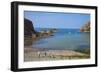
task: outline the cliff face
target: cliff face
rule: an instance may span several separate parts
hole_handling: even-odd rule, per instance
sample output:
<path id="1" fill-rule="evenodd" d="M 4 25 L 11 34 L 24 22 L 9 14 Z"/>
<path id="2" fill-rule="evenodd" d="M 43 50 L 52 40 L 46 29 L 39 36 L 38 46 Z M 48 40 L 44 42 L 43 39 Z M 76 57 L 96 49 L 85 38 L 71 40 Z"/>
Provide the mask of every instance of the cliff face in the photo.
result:
<path id="1" fill-rule="evenodd" d="M 82 32 L 90 32 L 90 22 L 88 22 L 79 30 Z"/>
<path id="2" fill-rule="evenodd" d="M 24 18 L 24 36 L 33 36 L 31 35 L 36 34 L 36 30 L 35 32 L 32 21 L 28 20 L 29 19 Z"/>

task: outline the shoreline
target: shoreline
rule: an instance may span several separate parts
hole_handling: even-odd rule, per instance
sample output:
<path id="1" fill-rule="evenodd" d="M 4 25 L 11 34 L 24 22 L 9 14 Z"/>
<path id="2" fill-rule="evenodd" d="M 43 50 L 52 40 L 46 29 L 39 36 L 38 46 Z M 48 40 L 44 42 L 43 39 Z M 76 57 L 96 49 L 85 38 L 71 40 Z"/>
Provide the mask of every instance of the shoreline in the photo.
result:
<path id="1" fill-rule="evenodd" d="M 71 50 L 47 50 L 41 51 L 41 50 L 30 47 L 25 47 L 24 50 L 24 60 L 25 62 L 34 61 L 43 61 L 56 60 L 63 60 L 67 59 L 65 60 L 78 59 L 87 59 L 91 57 L 87 54 L 75 51 Z"/>

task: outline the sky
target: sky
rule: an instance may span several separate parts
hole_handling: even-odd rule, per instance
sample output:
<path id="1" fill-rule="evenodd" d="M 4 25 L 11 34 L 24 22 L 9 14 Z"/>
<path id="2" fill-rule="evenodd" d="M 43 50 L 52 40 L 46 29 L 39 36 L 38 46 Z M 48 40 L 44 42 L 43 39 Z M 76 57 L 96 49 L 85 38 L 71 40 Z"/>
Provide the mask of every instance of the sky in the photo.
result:
<path id="1" fill-rule="evenodd" d="M 84 24 L 90 20 L 90 14 L 76 13 L 68 13 L 54 12 L 44 12 L 30 11 L 24 11 L 24 18 L 31 20 L 33 24 L 34 28 L 72 28 L 76 29 L 81 28 Z"/>

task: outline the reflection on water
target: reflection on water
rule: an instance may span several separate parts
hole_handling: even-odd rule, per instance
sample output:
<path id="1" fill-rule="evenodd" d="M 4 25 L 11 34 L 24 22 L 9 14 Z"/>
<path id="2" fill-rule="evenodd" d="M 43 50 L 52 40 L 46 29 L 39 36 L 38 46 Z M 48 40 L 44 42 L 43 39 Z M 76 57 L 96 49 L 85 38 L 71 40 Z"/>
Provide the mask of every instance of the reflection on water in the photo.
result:
<path id="1" fill-rule="evenodd" d="M 24 46 L 31 46 L 33 42 L 32 38 L 30 37 L 24 37 Z"/>

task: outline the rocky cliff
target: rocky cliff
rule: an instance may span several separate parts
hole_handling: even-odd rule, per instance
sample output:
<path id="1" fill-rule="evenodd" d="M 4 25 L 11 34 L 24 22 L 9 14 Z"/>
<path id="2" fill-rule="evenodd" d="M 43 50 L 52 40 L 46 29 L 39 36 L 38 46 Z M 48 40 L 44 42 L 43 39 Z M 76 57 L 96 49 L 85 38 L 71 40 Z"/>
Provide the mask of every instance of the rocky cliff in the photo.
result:
<path id="1" fill-rule="evenodd" d="M 79 30 L 82 32 L 90 32 L 90 22 L 88 22 Z"/>
<path id="2" fill-rule="evenodd" d="M 36 32 L 34 29 L 32 21 L 31 21 L 28 19 L 24 18 L 24 36 L 32 36 L 34 34 L 35 36 Z"/>

